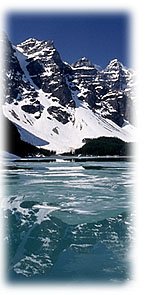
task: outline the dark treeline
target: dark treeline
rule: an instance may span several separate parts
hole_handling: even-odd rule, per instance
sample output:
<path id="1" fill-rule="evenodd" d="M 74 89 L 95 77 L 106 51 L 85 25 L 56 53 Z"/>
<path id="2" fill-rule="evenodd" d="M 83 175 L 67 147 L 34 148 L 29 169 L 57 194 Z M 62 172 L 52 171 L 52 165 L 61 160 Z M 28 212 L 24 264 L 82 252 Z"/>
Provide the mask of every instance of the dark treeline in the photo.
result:
<path id="1" fill-rule="evenodd" d="M 75 153 L 76 155 L 80 154 L 84 156 L 88 155 L 99 156 L 108 156 L 106 155 L 112 156 L 116 156 L 114 155 L 121 156 L 130 156 L 132 152 L 133 144 L 134 143 L 127 143 L 123 141 L 120 139 L 113 137 L 99 137 L 101 138 L 93 139 L 86 139 L 85 142 L 86 142 L 83 147 L 76 150 L 75 149 Z"/>

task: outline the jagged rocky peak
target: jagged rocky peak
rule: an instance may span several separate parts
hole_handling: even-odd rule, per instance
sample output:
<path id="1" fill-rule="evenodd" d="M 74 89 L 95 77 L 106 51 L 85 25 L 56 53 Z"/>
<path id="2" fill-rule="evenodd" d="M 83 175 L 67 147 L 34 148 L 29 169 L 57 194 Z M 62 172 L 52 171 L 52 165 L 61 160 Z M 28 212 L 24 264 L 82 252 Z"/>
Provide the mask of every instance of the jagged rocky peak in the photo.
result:
<path id="1" fill-rule="evenodd" d="M 27 82 L 23 71 L 23 70 L 16 55 L 16 51 L 15 48 L 8 39 L 6 35 L 7 34 L 4 34 L 3 39 L 4 52 L 3 61 L 4 65 L 3 70 L 3 78 L 5 82 L 6 87 L 4 87 L 4 97 L 3 95 L 5 102 L 6 102 L 10 104 L 15 103 L 13 104 L 18 104 L 18 101 L 22 101 L 25 97 L 27 95 L 31 96 L 32 97 L 37 97 L 37 94 L 35 90 L 28 80 Z"/>
<path id="2" fill-rule="evenodd" d="M 92 62 L 87 59 L 89 58 L 83 57 L 81 58 L 77 61 L 72 64 L 72 67 L 75 68 L 83 67 L 88 68 L 95 68 Z"/>
<path id="3" fill-rule="evenodd" d="M 50 64 L 54 63 L 56 64 L 60 67 L 62 67 L 62 61 L 60 56 L 54 45 L 54 42 L 51 40 L 45 40 L 39 41 L 34 38 L 30 38 L 25 41 L 21 43 L 16 47 L 18 51 L 22 52 L 23 54 L 27 56 L 27 61 L 31 61 L 33 58 L 33 61 L 38 61 L 39 59 L 41 66 L 43 62 L 44 64 L 45 67 L 47 62 L 47 64 Z"/>
<path id="4" fill-rule="evenodd" d="M 2 50 L 4 51 L 3 60 L 4 61 L 6 66 L 8 67 L 9 66 L 9 62 L 15 59 L 14 53 L 15 55 L 15 50 L 14 45 L 13 47 L 7 36 L 5 33 L 6 32 L 3 32 L 2 37 L 1 43 L 2 45 Z"/>
<path id="5" fill-rule="evenodd" d="M 36 52 L 38 52 L 48 49 L 48 50 L 52 49 L 50 50 L 55 50 L 54 44 L 52 40 L 46 40 L 48 41 L 44 40 L 40 41 L 35 39 L 36 38 L 30 38 L 21 43 L 17 45 L 17 49 L 21 51 L 25 54 L 29 56 L 30 55 Z"/>
<path id="6" fill-rule="evenodd" d="M 32 37 L 33 38 L 29 38 L 24 41 L 20 43 L 20 46 L 24 46 L 29 44 L 29 46 L 32 45 L 30 46 L 34 46 L 34 43 L 35 45 L 37 41 L 38 43 L 38 40 Z"/>
<path id="7" fill-rule="evenodd" d="M 119 59 L 112 59 L 114 60 L 110 61 L 105 70 L 110 71 L 111 70 L 118 71 L 122 69 L 123 67 L 123 65 L 117 60 Z"/>
<path id="8" fill-rule="evenodd" d="M 61 95 L 60 92 L 60 86 L 67 88 L 67 85 L 64 85 L 63 81 L 64 81 L 63 73 L 64 69 L 64 65 L 58 52 L 54 46 L 54 42 L 50 40 L 46 41 L 45 40 L 39 41 L 33 38 L 29 38 L 29 39 L 23 42 L 17 46 L 17 50 L 24 54 L 27 58 L 26 59 L 26 67 L 29 74 L 32 80 L 37 87 L 41 89 L 46 93 L 51 93 L 51 95 L 53 95 L 57 97 Z M 63 98 L 60 99 L 63 100 Z"/>

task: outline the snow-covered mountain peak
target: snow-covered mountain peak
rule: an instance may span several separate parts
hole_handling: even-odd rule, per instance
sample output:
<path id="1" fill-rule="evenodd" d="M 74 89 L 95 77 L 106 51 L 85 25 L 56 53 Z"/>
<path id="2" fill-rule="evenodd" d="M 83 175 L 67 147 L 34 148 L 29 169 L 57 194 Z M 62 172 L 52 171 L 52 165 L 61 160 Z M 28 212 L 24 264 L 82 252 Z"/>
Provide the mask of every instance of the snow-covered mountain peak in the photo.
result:
<path id="1" fill-rule="evenodd" d="M 77 61 L 72 64 L 72 66 L 71 64 L 72 68 L 78 68 L 82 67 L 87 68 L 93 68 L 94 69 L 95 68 L 92 62 L 87 59 L 89 58 L 83 57 L 81 58 Z"/>
<path id="2" fill-rule="evenodd" d="M 27 45 L 29 44 L 31 46 L 39 41 L 33 37 L 31 37 L 27 39 L 20 43 L 19 45 L 24 45 L 22 46 Z"/>
<path id="3" fill-rule="evenodd" d="M 54 44 L 52 40 L 44 41 L 46 40 L 41 41 L 37 40 L 34 38 L 30 38 L 21 43 L 16 46 L 16 48 L 24 54 L 30 57 L 30 55 L 32 55 L 36 53 L 40 53 L 40 52 L 45 50 L 48 51 L 55 50 Z"/>
<path id="4" fill-rule="evenodd" d="M 114 70 L 115 71 L 120 71 L 123 67 L 123 65 L 119 62 L 117 58 L 115 59 L 114 59 L 111 61 L 110 61 L 105 70 L 108 71 Z"/>

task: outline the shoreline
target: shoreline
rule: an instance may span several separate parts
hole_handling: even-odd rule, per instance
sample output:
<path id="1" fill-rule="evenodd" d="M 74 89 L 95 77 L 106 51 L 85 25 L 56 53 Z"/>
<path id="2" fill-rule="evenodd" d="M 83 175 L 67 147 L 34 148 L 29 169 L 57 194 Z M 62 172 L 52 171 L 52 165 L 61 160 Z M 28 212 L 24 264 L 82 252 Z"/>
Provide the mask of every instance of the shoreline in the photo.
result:
<path id="1" fill-rule="evenodd" d="M 133 161 L 135 161 L 135 157 L 133 156 L 51 156 L 49 157 L 29 157 L 25 158 L 13 159 L 14 162 L 53 162 L 70 161 L 79 162 L 90 161 L 103 162 L 107 162 L 124 161 L 128 162 Z M 8 160 L 10 160 L 9 158 Z"/>

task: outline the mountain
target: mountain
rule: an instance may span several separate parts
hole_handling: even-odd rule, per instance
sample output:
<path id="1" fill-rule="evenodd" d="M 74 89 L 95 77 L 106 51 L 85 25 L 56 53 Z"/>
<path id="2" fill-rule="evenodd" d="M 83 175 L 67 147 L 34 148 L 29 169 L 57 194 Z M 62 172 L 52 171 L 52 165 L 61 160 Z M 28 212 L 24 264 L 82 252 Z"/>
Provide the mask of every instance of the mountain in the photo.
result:
<path id="1" fill-rule="evenodd" d="M 39 41 L 33 38 L 27 40 L 16 46 L 12 45 L 5 34 L 3 43 L 4 53 L 4 65 L 3 69 L 4 91 L 3 114 L 7 119 L 17 130 L 21 140 L 34 146 L 40 148 L 58 153 L 73 151 L 78 148 L 82 147 L 86 138 L 97 138 L 102 136 L 119 138 L 124 141 L 129 142 L 134 141 L 135 137 L 135 129 L 132 116 L 135 108 L 135 101 L 133 89 L 135 75 L 133 71 L 124 67 L 117 59 L 112 60 L 104 70 L 99 70 L 99 67 L 95 65 L 85 57 L 84 57 L 70 65 L 62 60 L 52 41 Z"/>

